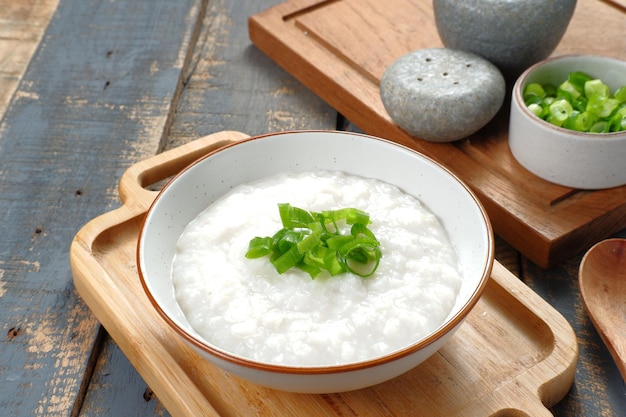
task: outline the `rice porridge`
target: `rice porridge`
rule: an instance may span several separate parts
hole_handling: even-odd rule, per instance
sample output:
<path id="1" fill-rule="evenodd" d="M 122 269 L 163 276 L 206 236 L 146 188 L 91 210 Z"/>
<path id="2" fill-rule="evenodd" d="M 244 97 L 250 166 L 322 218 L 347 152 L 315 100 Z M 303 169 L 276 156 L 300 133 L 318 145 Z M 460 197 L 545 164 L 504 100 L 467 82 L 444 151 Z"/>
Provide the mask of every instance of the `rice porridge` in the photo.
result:
<path id="1" fill-rule="evenodd" d="M 421 338 L 441 325 L 453 307 L 462 283 L 455 250 L 438 219 L 414 197 L 387 183 L 336 172 L 325 172 L 287 173 L 253 183 L 239 186 L 210 206 L 188 225 L 179 239 L 172 269 L 172 277 L 177 301 L 195 331 L 211 344 L 250 360 L 295 366 L 324 366 L 362 361 L 398 350 Z M 372 222 L 369 227 L 379 240 L 382 253 L 380 264 L 373 276 L 364 278 L 348 273 L 335 276 L 321 275 L 314 280 L 305 272 L 295 269 L 279 275 L 267 258 L 249 259 L 245 257 L 249 242 L 254 236 L 270 236 L 282 228 L 277 203 L 287 203 L 313 212 L 353 206 L 368 213 Z"/>

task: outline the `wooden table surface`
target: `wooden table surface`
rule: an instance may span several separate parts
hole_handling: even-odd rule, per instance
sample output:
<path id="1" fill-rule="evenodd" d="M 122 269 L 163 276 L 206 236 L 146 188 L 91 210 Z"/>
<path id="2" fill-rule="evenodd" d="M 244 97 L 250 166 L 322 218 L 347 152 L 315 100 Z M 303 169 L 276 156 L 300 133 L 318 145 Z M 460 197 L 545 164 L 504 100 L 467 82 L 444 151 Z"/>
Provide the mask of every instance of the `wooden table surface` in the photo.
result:
<path id="1" fill-rule="evenodd" d="M 3 236 L 0 242 L 0 416 L 161 416 L 169 414 L 75 292 L 68 260 L 69 245 L 76 232 L 89 220 L 120 205 L 116 187 L 123 171 L 139 160 L 220 130 L 237 130 L 251 135 L 297 129 L 359 130 L 254 47 L 248 37 L 247 18 L 276 4 L 279 0 L 232 1 L 184 0 L 0 0 L 0 222 Z M 579 295 L 577 276 L 580 254 L 550 269 L 539 268 L 498 238 L 497 259 L 564 315 L 573 327 L 579 340 L 580 357 L 573 387 L 568 395 L 551 410 L 555 416 L 622 416 L 626 414 L 626 389 L 617 369 L 588 318 Z"/>

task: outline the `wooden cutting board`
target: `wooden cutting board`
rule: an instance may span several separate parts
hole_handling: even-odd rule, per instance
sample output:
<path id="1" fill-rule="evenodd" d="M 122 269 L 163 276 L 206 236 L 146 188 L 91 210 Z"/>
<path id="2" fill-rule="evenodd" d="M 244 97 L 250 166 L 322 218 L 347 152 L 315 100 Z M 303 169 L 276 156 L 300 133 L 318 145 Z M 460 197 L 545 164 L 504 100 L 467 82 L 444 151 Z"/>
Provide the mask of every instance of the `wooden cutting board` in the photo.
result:
<path id="1" fill-rule="evenodd" d="M 94 219 L 79 231 L 71 245 L 70 257 L 74 282 L 78 292 L 171 414 L 175 416 L 273 416 L 341 416 L 384 417 L 389 415 L 419 417 L 489 416 L 505 410 L 512 415 L 518 411 L 534 417 L 552 416 L 548 408 L 563 398 L 572 385 L 578 357 L 578 345 L 573 329 L 556 310 L 497 262 L 483 296 L 462 326 L 440 351 L 416 368 L 397 378 L 371 388 L 345 393 L 325 395 L 294 394 L 263 388 L 233 377 L 203 360 L 172 330 L 152 307 L 144 293 L 137 273 L 136 254 L 138 233 L 146 213 L 157 193 L 147 188 L 178 173 L 189 163 L 224 144 L 247 136 L 236 132 L 220 132 L 158 155 L 129 168 L 120 180 L 121 207 Z"/>
<path id="2" fill-rule="evenodd" d="M 551 266 L 580 252 L 600 240 L 626 227 L 626 186 L 602 191 L 581 191 L 552 184 L 535 176 L 520 166 L 510 153 L 507 140 L 509 97 L 500 112 L 489 125 L 467 139 L 451 144 L 432 143 L 411 137 L 393 123 L 383 107 L 379 92 L 379 81 L 386 68 L 402 55 L 417 49 L 442 46 L 435 26 L 431 0 L 290 0 L 249 18 L 250 38 L 256 46 L 365 132 L 404 144 L 429 156 L 451 169 L 476 192 L 487 209 L 496 232 L 513 246 L 541 267 Z M 554 54 L 589 53 L 626 59 L 626 11 L 621 0 L 579 0 L 574 16 L 564 37 Z"/>

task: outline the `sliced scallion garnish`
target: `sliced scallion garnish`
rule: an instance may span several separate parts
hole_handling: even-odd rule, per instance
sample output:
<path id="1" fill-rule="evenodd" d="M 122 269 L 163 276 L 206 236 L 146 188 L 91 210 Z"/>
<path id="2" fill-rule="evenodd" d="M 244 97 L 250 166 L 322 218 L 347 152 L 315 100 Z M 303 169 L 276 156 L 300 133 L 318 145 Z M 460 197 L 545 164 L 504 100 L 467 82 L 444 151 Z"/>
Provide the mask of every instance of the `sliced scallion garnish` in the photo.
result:
<path id="1" fill-rule="evenodd" d="M 379 242 L 368 227 L 370 221 L 369 214 L 356 208 L 347 208 L 318 212 L 310 212 L 286 203 L 277 205 L 283 228 L 272 236 L 252 238 L 245 257 L 252 259 L 268 256 L 276 271 L 281 274 L 294 267 L 306 271 L 314 280 L 321 272 L 326 271 L 332 276 L 348 272 L 363 277 L 370 277 L 377 269 L 382 255 Z"/>
<path id="2" fill-rule="evenodd" d="M 582 132 L 603 133 L 613 132 L 626 130 L 626 86 L 620 87 L 611 95 L 609 86 L 599 79 L 595 79 L 583 72 L 577 71 L 569 73 L 568 78 L 559 85 L 531 83 L 526 86 L 523 93 L 524 102 L 530 111 L 537 116 L 555 125 Z"/>

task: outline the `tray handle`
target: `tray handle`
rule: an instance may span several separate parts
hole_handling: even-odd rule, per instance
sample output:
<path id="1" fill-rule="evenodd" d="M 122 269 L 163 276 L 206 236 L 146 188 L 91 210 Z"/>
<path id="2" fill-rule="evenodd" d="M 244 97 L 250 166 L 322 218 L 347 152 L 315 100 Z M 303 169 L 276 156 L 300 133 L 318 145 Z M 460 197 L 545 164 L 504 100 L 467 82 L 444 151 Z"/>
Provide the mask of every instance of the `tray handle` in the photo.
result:
<path id="1" fill-rule="evenodd" d="M 234 131 L 222 131 L 204 137 L 156 155 L 133 165 L 125 171 L 120 180 L 119 191 L 121 201 L 127 206 L 137 206 L 142 210 L 148 210 L 160 190 L 151 190 L 147 188 L 168 179 L 177 174 L 190 164 L 210 152 L 232 143 L 249 137 L 249 135 Z"/>

